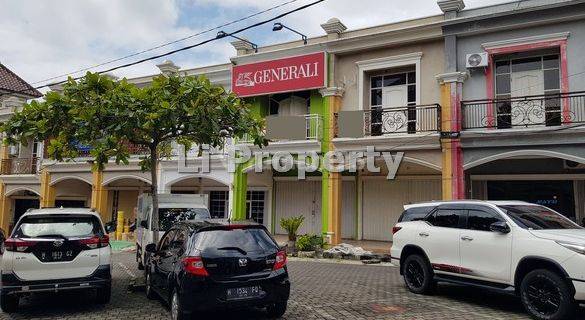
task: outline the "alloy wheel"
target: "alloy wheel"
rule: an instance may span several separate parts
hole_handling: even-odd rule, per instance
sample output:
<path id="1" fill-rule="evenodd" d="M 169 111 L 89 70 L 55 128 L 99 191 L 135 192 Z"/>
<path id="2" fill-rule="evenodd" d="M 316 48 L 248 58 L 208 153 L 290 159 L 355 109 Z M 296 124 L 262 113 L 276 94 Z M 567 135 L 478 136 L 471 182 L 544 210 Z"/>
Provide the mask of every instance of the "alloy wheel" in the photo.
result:
<path id="1" fill-rule="evenodd" d="M 560 308 L 562 299 L 562 295 L 560 291 L 553 282 L 546 278 L 542 277 L 538 277 L 529 283 L 527 288 L 526 295 L 528 302 L 536 312 L 544 316 L 549 316 L 555 314 Z"/>
<path id="2" fill-rule="evenodd" d="M 423 287 L 425 278 L 423 267 L 421 264 L 416 261 L 410 261 L 405 269 L 405 277 L 408 284 L 410 286 L 417 289 Z"/>

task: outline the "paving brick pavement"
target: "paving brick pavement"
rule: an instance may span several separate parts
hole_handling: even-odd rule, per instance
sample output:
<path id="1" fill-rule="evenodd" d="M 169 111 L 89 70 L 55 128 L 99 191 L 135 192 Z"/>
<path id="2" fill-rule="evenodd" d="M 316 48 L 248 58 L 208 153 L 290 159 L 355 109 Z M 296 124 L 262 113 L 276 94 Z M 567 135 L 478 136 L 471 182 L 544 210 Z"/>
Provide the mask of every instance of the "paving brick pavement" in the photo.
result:
<path id="1" fill-rule="evenodd" d="M 396 268 L 384 266 L 372 266 L 300 261 L 289 261 L 289 267 L 292 283 L 292 293 L 285 319 L 447 319 L 451 320 L 468 319 L 529 319 L 524 313 L 519 301 L 515 298 L 456 286 L 440 286 L 437 294 L 433 296 L 414 295 L 406 291 Z M 92 303 L 93 295 L 83 293 L 65 293 L 57 295 L 34 296 L 22 300 L 19 313 L 10 315 L 0 313 L 0 319 L 119 319 L 130 320 L 169 319 L 168 309 L 160 302 L 147 300 L 143 292 L 130 293 L 126 290 L 132 278 L 142 274 L 136 269 L 132 253 L 115 253 L 114 258 L 113 285 L 113 294 L 111 303 L 105 306 L 98 306 Z M 228 312 L 216 312 L 199 315 L 201 319 L 220 319 L 224 318 L 253 319 L 263 318 L 263 312 L 254 310 L 240 310 Z M 585 310 L 581 309 L 577 319 L 585 319 Z"/>

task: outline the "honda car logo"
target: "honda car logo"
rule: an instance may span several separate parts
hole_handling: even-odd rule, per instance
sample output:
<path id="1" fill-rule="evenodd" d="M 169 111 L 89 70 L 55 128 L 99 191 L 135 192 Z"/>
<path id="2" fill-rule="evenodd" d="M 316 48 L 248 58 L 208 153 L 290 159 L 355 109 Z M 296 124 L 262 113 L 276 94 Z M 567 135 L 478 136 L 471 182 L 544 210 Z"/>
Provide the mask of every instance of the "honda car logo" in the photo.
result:
<path id="1" fill-rule="evenodd" d="M 62 246 L 64 244 L 64 240 L 57 240 L 53 242 L 53 246 L 57 248 Z"/>
<path id="2" fill-rule="evenodd" d="M 248 262 L 246 258 L 240 258 L 239 261 L 239 265 L 240 267 L 244 267 L 247 266 L 247 262 Z"/>

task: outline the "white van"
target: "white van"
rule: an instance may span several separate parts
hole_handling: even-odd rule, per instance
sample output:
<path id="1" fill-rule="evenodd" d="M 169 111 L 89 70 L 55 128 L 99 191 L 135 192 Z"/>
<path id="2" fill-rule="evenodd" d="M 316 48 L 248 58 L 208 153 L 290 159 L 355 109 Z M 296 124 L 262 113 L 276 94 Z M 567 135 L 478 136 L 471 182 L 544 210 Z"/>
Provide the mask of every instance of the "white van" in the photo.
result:
<path id="1" fill-rule="evenodd" d="M 207 219 L 211 218 L 208 208 L 208 195 L 204 194 L 159 194 L 158 198 L 159 202 L 159 238 L 176 223 L 180 221 L 190 220 Z M 138 199 L 138 203 L 136 241 L 136 257 L 139 269 L 143 269 L 145 260 L 143 247 L 144 249 L 148 244 L 153 243 L 152 218 L 152 197 L 148 194 L 143 194 Z"/>

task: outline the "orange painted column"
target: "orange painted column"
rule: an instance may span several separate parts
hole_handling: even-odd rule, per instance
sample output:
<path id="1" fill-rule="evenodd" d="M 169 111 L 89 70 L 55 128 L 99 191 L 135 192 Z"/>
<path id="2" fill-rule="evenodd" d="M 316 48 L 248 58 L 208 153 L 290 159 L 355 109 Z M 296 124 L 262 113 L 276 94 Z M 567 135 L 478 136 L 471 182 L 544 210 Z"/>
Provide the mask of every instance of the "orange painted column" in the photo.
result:
<path id="1" fill-rule="evenodd" d="M 465 179 L 463 167 L 463 156 L 460 138 L 462 114 L 461 111 L 462 85 L 468 74 L 461 72 L 455 72 L 436 76 L 441 86 L 441 135 L 442 157 L 442 192 L 444 200 L 463 199 L 466 197 L 465 190 Z"/>
<path id="2" fill-rule="evenodd" d="M 54 207 L 55 205 L 56 192 L 55 187 L 51 185 L 51 177 L 49 172 L 45 168 L 41 173 L 41 188 L 40 203 L 40 207 L 43 208 Z"/>

